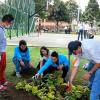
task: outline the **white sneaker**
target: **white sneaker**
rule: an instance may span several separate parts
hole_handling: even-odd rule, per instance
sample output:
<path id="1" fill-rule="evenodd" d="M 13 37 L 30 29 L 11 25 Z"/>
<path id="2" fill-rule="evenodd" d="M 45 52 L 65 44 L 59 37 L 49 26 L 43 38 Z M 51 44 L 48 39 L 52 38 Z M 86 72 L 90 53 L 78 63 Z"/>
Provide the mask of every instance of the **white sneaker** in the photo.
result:
<path id="1" fill-rule="evenodd" d="M 16 76 L 19 78 L 21 78 L 21 76 L 19 72 L 16 72 Z"/>
<path id="2" fill-rule="evenodd" d="M 83 69 L 87 70 L 89 64 L 87 62 L 84 66 L 83 64 Z"/>
<path id="3" fill-rule="evenodd" d="M 7 80 L 6 83 L 5 81 L 3 85 L 5 86 L 9 85 L 8 84 Z"/>

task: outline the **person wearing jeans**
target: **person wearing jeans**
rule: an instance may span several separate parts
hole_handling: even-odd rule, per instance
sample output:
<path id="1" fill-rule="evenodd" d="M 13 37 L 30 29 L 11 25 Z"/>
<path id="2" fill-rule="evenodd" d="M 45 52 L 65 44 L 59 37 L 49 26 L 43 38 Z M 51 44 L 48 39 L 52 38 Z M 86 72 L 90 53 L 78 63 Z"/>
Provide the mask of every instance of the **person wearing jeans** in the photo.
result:
<path id="1" fill-rule="evenodd" d="M 81 41 L 83 42 L 77 41 L 71 41 L 68 45 L 69 55 L 73 54 L 75 58 L 74 62 L 73 63 L 73 68 L 70 79 L 69 80 L 69 86 L 68 90 L 71 91 L 72 87 L 72 83 L 78 71 L 78 67 L 80 63 L 80 62 L 81 59 L 85 59 L 89 61 L 89 63 L 87 69 L 87 73 L 84 74 L 83 77 L 84 80 L 89 80 L 89 87 L 91 92 L 90 93 L 90 100 L 100 100 L 100 78 L 99 80 L 100 76 L 100 40 L 94 40 L 88 39 L 86 40 Z"/>
<path id="2" fill-rule="evenodd" d="M 25 73 L 29 71 L 29 69 L 34 69 L 32 63 L 30 61 L 30 57 L 29 48 L 28 48 L 25 40 L 21 40 L 19 43 L 19 47 L 16 47 L 14 51 L 14 53 L 13 62 L 16 68 L 16 75 L 17 77 L 21 77 L 20 73 Z"/>
<path id="3" fill-rule="evenodd" d="M 91 100 L 100 100 L 100 87 L 99 89 L 100 82 L 99 77 L 100 79 L 100 68 L 98 68 L 98 70 L 92 74 L 90 78 L 89 79 L 89 89 L 91 90 L 90 99 Z M 93 67 L 95 64 L 96 63 L 90 62 L 87 67 L 87 71 L 89 72 Z"/>
<path id="4" fill-rule="evenodd" d="M 47 73 L 51 73 L 55 71 L 56 70 L 61 70 L 62 72 L 62 76 L 64 83 L 66 80 L 66 76 L 69 69 L 69 61 L 66 56 L 62 55 L 60 55 L 55 51 L 51 53 L 51 56 L 47 61 L 40 69 L 35 76 L 37 78 L 42 74 L 40 73 L 45 73 L 42 75 L 46 75 Z"/>

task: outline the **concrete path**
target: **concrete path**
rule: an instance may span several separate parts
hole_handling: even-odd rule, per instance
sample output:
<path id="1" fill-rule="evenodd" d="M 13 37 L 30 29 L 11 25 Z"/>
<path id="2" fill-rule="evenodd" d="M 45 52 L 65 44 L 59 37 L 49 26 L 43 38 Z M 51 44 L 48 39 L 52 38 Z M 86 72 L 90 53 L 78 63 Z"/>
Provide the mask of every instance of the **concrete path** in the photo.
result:
<path id="1" fill-rule="evenodd" d="M 33 35 L 31 32 L 31 35 L 27 35 L 23 36 L 17 38 L 17 37 L 12 38 L 11 40 L 9 39 L 7 39 L 7 45 L 18 45 L 19 41 L 22 39 L 26 40 L 29 47 L 30 46 L 40 46 L 55 47 L 62 47 L 66 48 L 69 41 L 76 40 L 77 39 L 77 35 L 69 34 L 62 34 L 64 33 L 59 34 L 55 34 L 51 33 L 52 34 L 46 33 L 42 33 L 42 36 L 41 34 L 38 38 L 37 33 L 33 33 Z M 100 39 L 100 35 L 94 37 L 97 39 Z"/>

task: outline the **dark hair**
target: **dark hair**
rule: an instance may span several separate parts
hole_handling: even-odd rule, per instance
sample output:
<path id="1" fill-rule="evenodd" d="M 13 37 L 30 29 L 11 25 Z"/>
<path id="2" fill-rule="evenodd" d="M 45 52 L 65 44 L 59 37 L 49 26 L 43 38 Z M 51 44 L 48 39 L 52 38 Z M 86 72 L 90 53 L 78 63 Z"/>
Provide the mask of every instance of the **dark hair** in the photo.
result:
<path id="1" fill-rule="evenodd" d="M 23 45 L 27 45 L 26 41 L 24 40 L 20 40 L 19 45 L 19 46 Z"/>
<path id="2" fill-rule="evenodd" d="M 82 43 L 80 41 L 76 40 L 77 41 L 71 41 L 68 45 L 69 54 L 72 54 L 73 52 L 73 50 L 77 50 L 80 45 L 81 48 Z"/>
<path id="3" fill-rule="evenodd" d="M 28 49 L 27 44 L 25 40 L 20 40 L 19 45 L 19 50 L 22 52 L 26 52 Z M 26 49 L 24 50 L 22 50 L 20 46 L 22 45 L 26 45 Z"/>
<path id="4" fill-rule="evenodd" d="M 8 21 L 6 22 L 10 22 L 14 20 L 14 17 L 10 14 L 6 14 L 8 15 L 4 15 L 2 19 L 3 22 Z"/>
<path id="5" fill-rule="evenodd" d="M 58 53 L 55 51 L 53 51 L 51 55 L 53 57 L 59 58 L 58 57 Z"/>
<path id="6" fill-rule="evenodd" d="M 43 56 L 43 55 L 41 51 L 42 50 L 46 50 L 48 56 L 49 52 L 49 49 L 47 47 L 43 46 L 40 48 L 40 54 L 42 58 Z"/>

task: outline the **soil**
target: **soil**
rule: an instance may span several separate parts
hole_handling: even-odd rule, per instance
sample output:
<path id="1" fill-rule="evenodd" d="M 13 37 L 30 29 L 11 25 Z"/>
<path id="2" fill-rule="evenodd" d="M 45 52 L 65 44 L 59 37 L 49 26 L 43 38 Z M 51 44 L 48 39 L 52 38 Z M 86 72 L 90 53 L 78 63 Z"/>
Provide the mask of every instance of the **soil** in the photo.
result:
<path id="1" fill-rule="evenodd" d="M 20 90 L 16 90 L 14 86 L 10 87 L 9 86 L 8 90 L 1 92 L 0 93 L 0 100 L 41 100 L 36 96 L 35 96 L 30 93 L 26 92 L 22 90 L 18 91 Z"/>
<path id="2" fill-rule="evenodd" d="M 22 90 L 16 90 L 15 87 L 14 83 L 9 84 L 7 87 L 9 88 L 7 90 L 0 92 L 0 100 L 40 100 L 40 98 L 38 98 L 38 97 L 33 95 L 30 93 L 26 92 Z M 33 76 L 36 72 L 37 71 L 33 72 L 30 72 L 32 71 L 28 72 L 27 74 L 22 74 L 22 77 L 27 80 L 28 79 Z M 12 74 L 13 77 L 16 75 Z"/>

